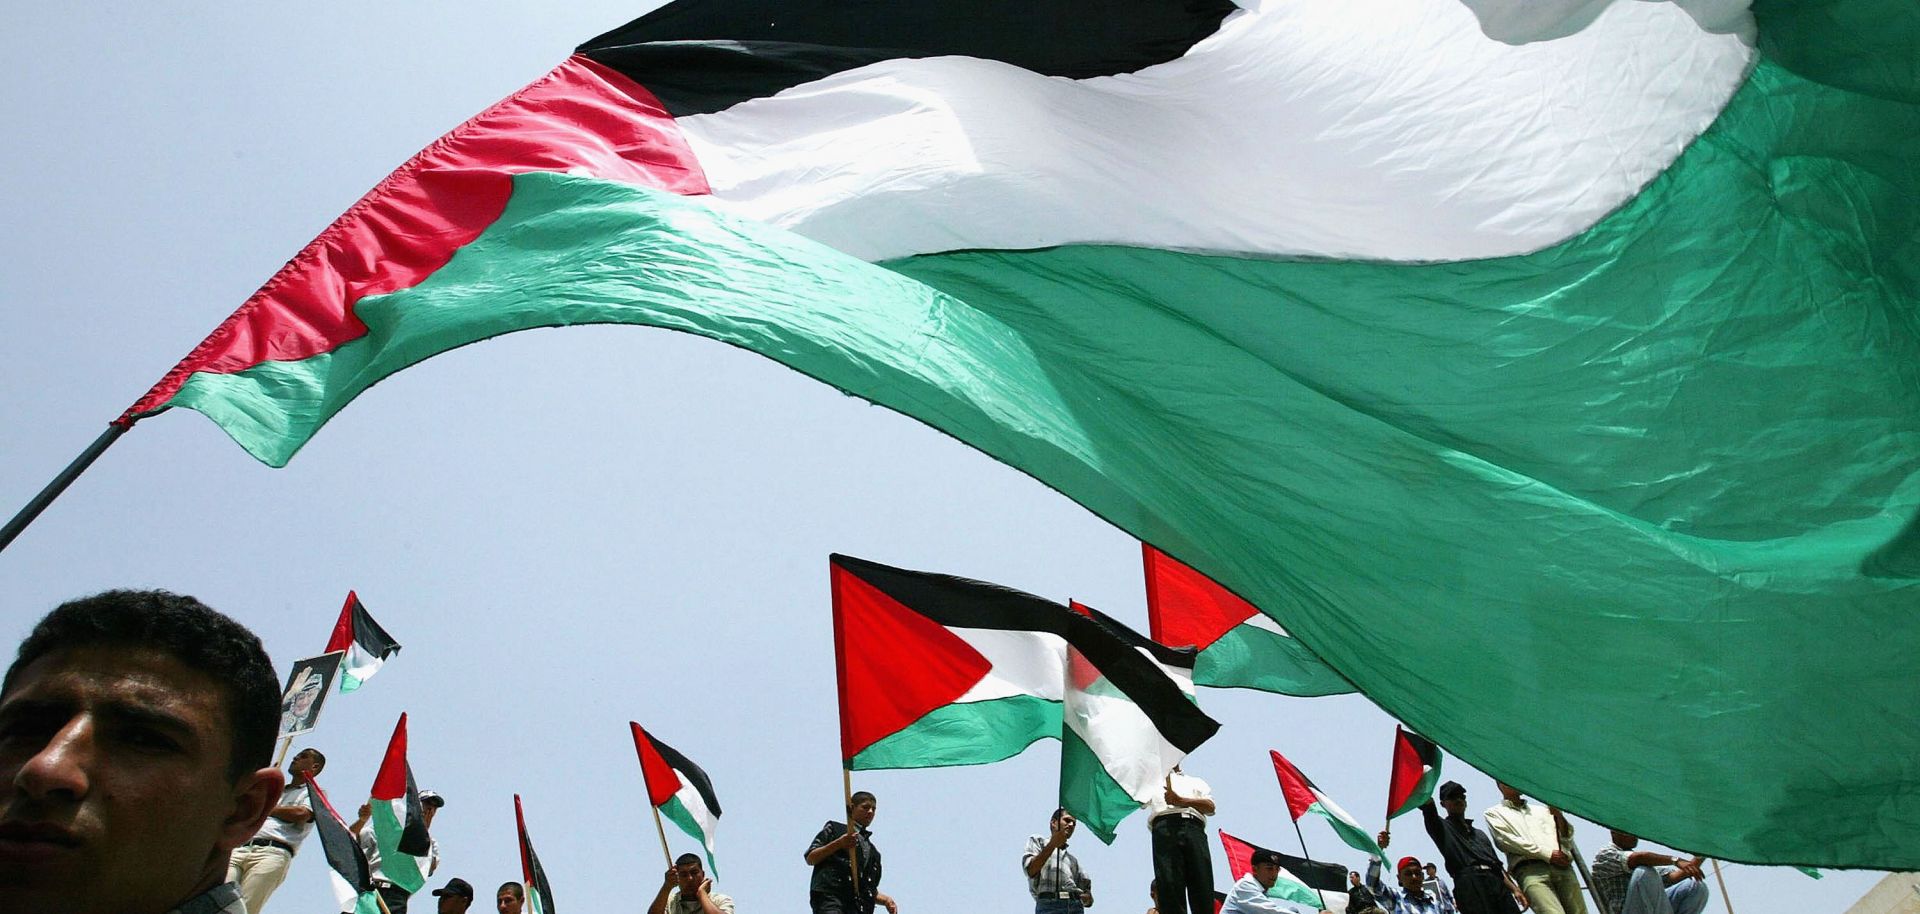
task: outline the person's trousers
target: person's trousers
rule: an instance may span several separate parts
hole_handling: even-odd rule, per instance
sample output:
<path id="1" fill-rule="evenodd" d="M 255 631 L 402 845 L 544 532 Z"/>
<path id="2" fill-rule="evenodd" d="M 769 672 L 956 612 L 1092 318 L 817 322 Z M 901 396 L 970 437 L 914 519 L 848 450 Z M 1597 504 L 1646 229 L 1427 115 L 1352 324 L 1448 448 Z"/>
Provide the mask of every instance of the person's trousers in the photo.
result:
<path id="1" fill-rule="evenodd" d="M 406 890 L 390 884 L 380 884 L 375 887 L 390 914 L 405 914 L 410 894 Z"/>
<path id="2" fill-rule="evenodd" d="M 1085 907 L 1079 898 L 1064 899 L 1056 898 L 1036 898 L 1035 903 L 1035 914 L 1083 914 Z"/>
<path id="3" fill-rule="evenodd" d="M 1155 819 L 1150 826 L 1153 870 L 1162 914 L 1177 914 L 1181 909 L 1184 896 L 1187 914 L 1213 914 L 1213 889 L 1211 859 L 1204 822 L 1186 815 L 1168 814 Z"/>
<path id="4" fill-rule="evenodd" d="M 1459 914 L 1519 914 L 1519 908 L 1501 872 L 1495 869 L 1484 869 L 1477 866 L 1464 870 L 1451 872 L 1454 878 L 1454 897 Z"/>
<path id="5" fill-rule="evenodd" d="M 1689 876 L 1670 886 L 1665 884 L 1665 871 L 1648 866 L 1635 868 L 1631 876 L 1622 908 L 1622 914 L 1700 914 L 1708 902 L 1709 891 L 1702 881 Z"/>
<path id="6" fill-rule="evenodd" d="M 251 845 L 244 845 L 234 849 L 230 856 L 226 881 L 235 883 L 249 912 L 260 912 L 273 892 L 283 883 L 289 870 L 292 854 L 280 847 Z"/>
<path id="7" fill-rule="evenodd" d="M 812 914 L 871 914 L 877 906 L 871 898 L 858 902 L 847 896 L 838 894 L 821 892 L 809 892 L 809 906 Z"/>
<path id="8" fill-rule="evenodd" d="M 1513 876 L 1528 899 L 1534 914 L 1588 914 L 1577 875 L 1571 866 L 1552 866 L 1539 860 L 1528 860 L 1514 867 Z"/>

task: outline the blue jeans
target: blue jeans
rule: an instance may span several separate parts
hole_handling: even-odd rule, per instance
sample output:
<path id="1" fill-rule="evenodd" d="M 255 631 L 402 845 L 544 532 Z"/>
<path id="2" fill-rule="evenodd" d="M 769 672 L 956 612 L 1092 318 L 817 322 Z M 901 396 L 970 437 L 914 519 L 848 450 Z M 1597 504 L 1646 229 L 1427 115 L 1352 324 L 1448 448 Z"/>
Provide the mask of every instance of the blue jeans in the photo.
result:
<path id="1" fill-rule="evenodd" d="M 1623 914 L 1699 914 L 1706 907 L 1710 892 L 1701 880 L 1689 876 L 1670 886 L 1665 885 L 1663 871 L 1650 866 L 1635 868 L 1631 876 L 1622 909 Z"/>
<path id="2" fill-rule="evenodd" d="M 1040 898 L 1035 900 L 1035 914 L 1083 914 L 1084 906 L 1078 898 L 1069 899 L 1047 898 Z"/>

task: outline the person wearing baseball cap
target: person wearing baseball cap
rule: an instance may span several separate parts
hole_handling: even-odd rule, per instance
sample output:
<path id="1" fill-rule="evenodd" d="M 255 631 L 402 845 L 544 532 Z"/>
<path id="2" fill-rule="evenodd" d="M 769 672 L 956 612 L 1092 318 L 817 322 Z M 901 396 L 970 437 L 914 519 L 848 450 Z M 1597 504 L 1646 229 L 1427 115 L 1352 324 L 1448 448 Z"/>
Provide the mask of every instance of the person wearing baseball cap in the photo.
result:
<path id="1" fill-rule="evenodd" d="M 372 883 L 390 914 L 406 914 L 411 892 L 387 879 L 374 829 L 368 826 L 371 815 L 371 803 L 362 803 L 357 818 L 350 827 L 368 864 Z M 437 813 L 447 803 L 441 795 L 431 790 L 419 790 L 418 795 L 423 823 L 429 831 L 429 853 L 424 857 L 415 858 L 423 876 L 431 877 L 437 869 L 440 855 L 437 841 L 430 834 Z"/>
<path id="2" fill-rule="evenodd" d="M 1366 884 L 1380 907 L 1389 914 L 1457 914 L 1451 900 L 1425 891 L 1425 869 L 1417 858 L 1410 856 L 1400 858 L 1395 868 L 1399 888 L 1385 886 L 1380 880 L 1381 859 L 1377 856 L 1371 858 L 1366 878 Z"/>
<path id="3" fill-rule="evenodd" d="M 456 877 L 451 879 L 441 888 L 434 890 L 431 894 L 439 899 L 437 908 L 438 914 L 465 914 L 475 898 L 472 886 L 465 880 Z"/>

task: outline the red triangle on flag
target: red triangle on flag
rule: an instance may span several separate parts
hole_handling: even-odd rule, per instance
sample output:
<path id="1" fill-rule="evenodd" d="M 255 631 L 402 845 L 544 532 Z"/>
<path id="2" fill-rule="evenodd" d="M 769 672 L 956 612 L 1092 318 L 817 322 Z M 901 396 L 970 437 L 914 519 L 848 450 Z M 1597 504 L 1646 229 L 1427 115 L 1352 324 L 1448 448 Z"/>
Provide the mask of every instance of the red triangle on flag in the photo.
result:
<path id="1" fill-rule="evenodd" d="M 1191 646 L 1203 650 L 1230 630 L 1258 613 L 1255 607 L 1201 573 L 1143 542 L 1142 548 L 1149 616 L 1149 635 L 1157 643 L 1175 647 Z"/>
<path id="2" fill-rule="evenodd" d="M 657 808 L 672 799 L 683 785 L 680 777 L 653 745 L 651 740 L 637 722 L 630 722 L 631 729 L 649 798 L 649 804 Z"/>
<path id="3" fill-rule="evenodd" d="M 837 562 L 830 561 L 835 647 L 840 700 L 843 760 L 849 760 L 877 741 L 908 726 L 934 710 L 953 702 L 989 673 L 993 665 L 982 654 L 940 624 L 902 604 Z"/>
<path id="4" fill-rule="evenodd" d="M 1308 811 L 1310 807 L 1319 801 L 1311 781 L 1290 762 L 1275 750 L 1270 750 L 1270 755 L 1292 818 L 1297 820 Z"/>
<path id="5" fill-rule="evenodd" d="M 1231 879 L 1237 882 L 1251 871 L 1251 857 L 1257 847 L 1220 830 L 1218 834 L 1224 851 Z"/>
<path id="6" fill-rule="evenodd" d="M 358 602 L 356 593 L 350 590 L 331 634 L 324 653 L 349 650 L 355 645 L 353 611 Z"/>
<path id="7" fill-rule="evenodd" d="M 399 719 L 372 787 L 371 797 L 378 800 L 395 800 L 406 796 L 407 786 L 407 714 L 403 712 Z"/>

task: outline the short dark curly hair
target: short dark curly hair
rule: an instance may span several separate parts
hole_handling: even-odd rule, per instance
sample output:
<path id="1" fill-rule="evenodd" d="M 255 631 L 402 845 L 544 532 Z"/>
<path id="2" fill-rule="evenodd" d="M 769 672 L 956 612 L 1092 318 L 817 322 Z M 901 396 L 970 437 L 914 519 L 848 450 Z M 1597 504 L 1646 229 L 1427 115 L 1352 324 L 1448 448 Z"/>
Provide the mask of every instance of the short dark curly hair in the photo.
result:
<path id="1" fill-rule="evenodd" d="M 63 603 L 42 619 L 23 642 L 0 687 L 0 696 L 12 692 L 17 675 L 32 663 L 54 652 L 98 645 L 121 645 L 162 651 L 219 682 L 226 692 L 233 739 L 228 774 L 235 779 L 250 771 L 269 766 L 279 726 L 280 694 L 272 662 L 258 637 L 246 627 L 192 597 L 159 590 L 113 590 Z"/>

